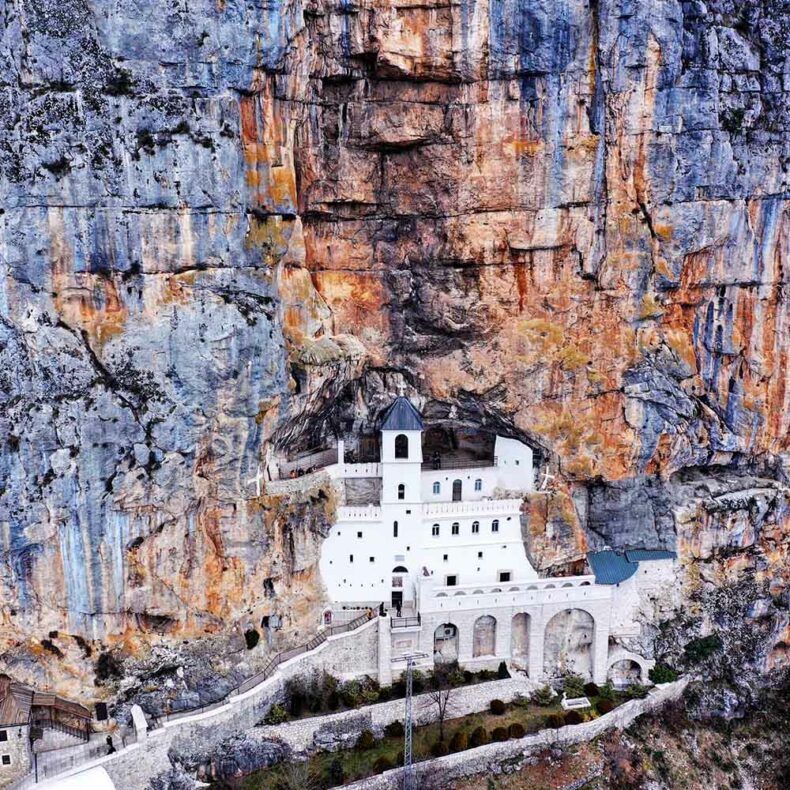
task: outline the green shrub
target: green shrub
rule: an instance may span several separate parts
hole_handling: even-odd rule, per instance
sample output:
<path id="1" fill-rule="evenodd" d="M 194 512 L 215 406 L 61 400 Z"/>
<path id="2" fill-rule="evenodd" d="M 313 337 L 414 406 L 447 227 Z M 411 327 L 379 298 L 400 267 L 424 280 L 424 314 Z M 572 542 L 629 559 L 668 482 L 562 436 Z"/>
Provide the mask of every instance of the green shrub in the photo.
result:
<path id="1" fill-rule="evenodd" d="M 450 686 L 455 687 L 453 688 L 463 686 L 467 682 L 465 673 L 457 667 L 449 674 L 448 678 Z"/>
<path id="2" fill-rule="evenodd" d="M 379 701 L 379 691 L 375 689 L 366 689 L 362 691 L 362 704 L 366 705 L 373 704 Z"/>
<path id="3" fill-rule="evenodd" d="M 547 684 L 534 691 L 530 699 L 533 703 L 542 707 L 546 707 L 552 704 L 556 698 L 556 694 L 552 688 Z"/>
<path id="4" fill-rule="evenodd" d="M 548 728 L 557 729 L 565 725 L 565 723 L 563 715 L 559 713 L 555 713 L 548 715 L 546 720 Z"/>
<path id="5" fill-rule="evenodd" d="M 481 725 L 473 730 L 470 740 L 470 745 L 473 747 L 484 745 L 489 742 L 488 733 Z"/>
<path id="6" fill-rule="evenodd" d="M 606 699 L 600 699 L 596 705 L 596 710 L 602 715 L 610 712 L 615 708 L 613 701 Z"/>
<path id="7" fill-rule="evenodd" d="M 595 682 L 584 683 L 583 689 L 584 693 L 587 697 L 594 697 L 599 696 L 600 692 L 600 688 Z"/>
<path id="8" fill-rule="evenodd" d="M 613 700 L 614 698 L 615 692 L 611 682 L 607 681 L 604 685 L 599 688 L 599 694 L 598 696 L 602 699 Z"/>
<path id="9" fill-rule="evenodd" d="M 716 633 L 702 638 L 692 640 L 684 646 L 684 657 L 688 663 L 695 664 L 700 662 L 708 658 L 722 647 L 722 642 L 720 636 Z"/>
<path id="10" fill-rule="evenodd" d="M 639 683 L 635 683 L 628 686 L 625 691 L 626 694 L 629 699 L 641 699 L 647 696 L 648 692 L 648 688 Z"/>
<path id="11" fill-rule="evenodd" d="M 342 703 L 347 707 L 351 708 L 358 707 L 362 702 L 362 689 L 359 681 L 349 681 L 340 685 L 339 693 Z"/>
<path id="12" fill-rule="evenodd" d="M 519 722 L 515 722 L 509 725 L 508 732 L 509 738 L 517 739 L 521 738 L 525 736 L 525 729 L 523 725 Z"/>
<path id="13" fill-rule="evenodd" d="M 490 701 L 490 710 L 492 714 L 497 715 L 503 715 L 506 711 L 506 704 L 502 700 L 498 699 L 494 699 Z"/>
<path id="14" fill-rule="evenodd" d="M 388 686 L 384 687 L 381 687 L 378 692 L 378 701 L 383 702 L 389 701 L 392 697 L 392 688 Z"/>
<path id="15" fill-rule="evenodd" d="M 342 759 L 338 756 L 333 759 L 329 766 L 328 773 L 328 778 L 330 786 L 336 786 L 344 784 L 345 780 L 345 773 Z"/>
<path id="16" fill-rule="evenodd" d="M 355 747 L 358 750 L 366 750 L 372 748 L 375 744 L 375 738 L 373 733 L 369 730 L 363 730 L 360 734 L 356 742 Z"/>
<path id="17" fill-rule="evenodd" d="M 507 679 L 511 677 L 506 665 L 505 661 L 501 661 L 498 667 L 497 674 L 498 679 Z"/>
<path id="18" fill-rule="evenodd" d="M 572 672 L 567 672 L 563 678 L 563 688 L 566 694 L 567 698 L 576 698 L 584 695 L 584 681 L 582 677 Z"/>
<path id="19" fill-rule="evenodd" d="M 659 663 L 649 670 L 649 679 L 655 684 L 672 682 L 678 679 L 679 673 L 667 665 Z"/>
<path id="20" fill-rule="evenodd" d="M 387 736 L 394 737 L 403 737 L 405 732 L 403 723 L 400 721 L 394 721 L 384 727 L 384 731 Z"/>
<path id="21" fill-rule="evenodd" d="M 459 730 L 454 733 L 449 744 L 449 748 L 451 752 L 457 752 L 465 750 L 469 747 L 469 740 L 467 734 L 464 732 Z"/>
<path id="22" fill-rule="evenodd" d="M 426 679 L 424 673 L 419 670 L 413 670 L 412 678 L 413 690 L 415 694 L 419 693 L 425 690 L 426 686 Z"/>
<path id="23" fill-rule="evenodd" d="M 381 755 L 373 762 L 373 771 L 378 774 L 382 773 L 385 771 L 393 769 L 395 765 L 391 759 L 385 755 Z"/>
<path id="24" fill-rule="evenodd" d="M 288 714 L 284 707 L 275 703 L 269 710 L 264 718 L 264 723 L 268 725 L 277 725 L 283 723 L 288 720 Z"/>
<path id="25" fill-rule="evenodd" d="M 328 697 L 327 702 L 327 708 L 331 711 L 336 711 L 340 705 L 340 698 L 339 694 L 334 690 Z"/>
<path id="26" fill-rule="evenodd" d="M 493 742 L 502 742 L 508 740 L 508 732 L 507 728 L 503 727 L 495 727 L 492 733 L 491 737 Z"/>
<path id="27" fill-rule="evenodd" d="M 570 710 L 565 712 L 564 719 L 564 723 L 568 725 L 574 725 L 582 723 L 584 719 L 582 714 L 577 710 Z"/>
<path id="28" fill-rule="evenodd" d="M 493 671 L 486 669 L 481 669 L 477 674 L 479 681 L 486 681 L 494 679 L 495 675 Z"/>
<path id="29" fill-rule="evenodd" d="M 437 741 L 430 747 L 430 752 L 433 757 L 441 757 L 449 754 L 449 748 L 447 744 L 442 741 Z"/>

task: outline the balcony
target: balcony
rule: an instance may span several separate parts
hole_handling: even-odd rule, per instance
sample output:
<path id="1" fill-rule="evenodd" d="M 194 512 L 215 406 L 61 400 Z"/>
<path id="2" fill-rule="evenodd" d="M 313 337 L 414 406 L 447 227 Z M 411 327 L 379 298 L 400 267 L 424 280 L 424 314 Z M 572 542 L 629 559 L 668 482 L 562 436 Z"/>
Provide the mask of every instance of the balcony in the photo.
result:
<path id="1" fill-rule="evenodd" d="M 497 464 L 497 457 L 486 459 L 480 459 L 454 454 L 448 454 L 432 458 L 428 461 L 422 462 L 422 470 L 426 471 L 435 470 L 433 471 L 454 470 L 495 467 Z"/>

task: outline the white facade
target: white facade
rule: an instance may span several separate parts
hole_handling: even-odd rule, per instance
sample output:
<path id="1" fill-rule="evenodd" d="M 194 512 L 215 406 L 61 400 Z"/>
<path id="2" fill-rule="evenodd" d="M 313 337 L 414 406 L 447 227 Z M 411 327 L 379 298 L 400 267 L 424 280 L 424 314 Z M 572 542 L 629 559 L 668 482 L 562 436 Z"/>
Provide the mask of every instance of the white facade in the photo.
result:
<path id="1" fill-rule="evenodd" d="M 432 463 L 423 464 L 421 430 L 382 430 L 381 465 L 363 465 L 381 470 L 381 502 L 378 506 L 338 507 L 337 522 L 323 545 L 319 568 L 332 601 L 346 603 L 413 604 L 419 579 L 433 577 L 442 585 L 483 584 L 518 578 L 522 580 L 538 578 L 525 553 L 521 524 L 521 498 L 493 499 L 496 489 L 524 493 L 533 489 L 532 451 L 521 443 L 504 439 L 509 466 L 472 466 L 455 469 L 434 469 Z M 349 478 L 358 475 L 357 465 L 348 465 Z M 507 485 L 502 485 L 504 468 Z M 524 463 L 516 467 L 514 458 Z"/>

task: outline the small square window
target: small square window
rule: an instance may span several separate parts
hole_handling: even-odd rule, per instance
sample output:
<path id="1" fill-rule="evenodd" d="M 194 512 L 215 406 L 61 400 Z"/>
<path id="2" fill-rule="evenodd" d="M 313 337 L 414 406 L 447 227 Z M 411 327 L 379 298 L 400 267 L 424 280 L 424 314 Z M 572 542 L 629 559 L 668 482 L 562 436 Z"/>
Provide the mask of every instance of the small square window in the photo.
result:
<path id="1" fill-rule="evenodd" d="M 369 557 L 369 562 L 373 563 L 374 561 L 375 563 L 375 557 L 371 557 L 373 556 Z"/>
<path id="2" fill-rule="evenodd" d="M 444 554 L 443 557 L 443 561 L 448 561 L 448 554 Z"/>
<path id="3" fill-rule="evenodd" d="M 519 459 L 516 459 L 515 461 L 515 465 L 519 465 L 520 463 Z"/>
<path id="4" fill-rule="evenodd" d="M 407 514 L 411 514 L 412 511 L 409 509 L 408 509 L 404 512 Z"/>
<path id="5" fill-rule="evenodd" d="M 11 756 L 9 755 L 2 755 L 2 765 L 7 766 L 11 764 Z"/>
<path id="6" fill-rule="evenodd" d="M 8 740 L 8 734 L 6 730 L 0 730 L 0 742 L 4 742 Z"/>
<path id="7" fill-rule="evenodd" d="M 360 531 L 358 531 L 357 534 L 357 538 L 361 538 L 363 537 L 363 533 Z"/>
<path id="8" fill-rule="evenodd" d="M 477 558 L 483 558 L 483 552 L 481 551 L 479 551 L 477 556 L 479 557 Z"/>
<path id="9" fill-rule="evenodd" d="M 506 572 L 503 571 L 499 573 L 499 581 L 502 582 L 507 582 L 511 581 L 511 572 L 508 571 Z"/>
<path id="10" fill-rule="evenodd" d="M 448 575 L 446 578 L 446 586 L 457 586 L 457 575 Z"/>

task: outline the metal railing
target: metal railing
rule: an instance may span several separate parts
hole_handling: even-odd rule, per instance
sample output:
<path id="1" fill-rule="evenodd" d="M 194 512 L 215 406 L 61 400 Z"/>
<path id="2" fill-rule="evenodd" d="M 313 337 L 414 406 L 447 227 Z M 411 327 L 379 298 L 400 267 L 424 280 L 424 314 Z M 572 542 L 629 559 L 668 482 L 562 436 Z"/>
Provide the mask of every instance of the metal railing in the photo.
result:
<path id="1" fill-rule="evenodd" d="M 419 627 L 421 624 L 421 617 L 419 613 L 413 617 L 399 617 L 391 618 L 391 628 L 396 628 Z"/>
<path id="2" fill-rule="evenodd" d="M 37 719 L 32 721 L 32 726 L 47 729 L 70 735 L 83 741 L 88 741 L 90 737 L 89 725 L 86 721 L 86 726 L 84 729 L 65 724 L 61 722 L 49 719 Z"/>
<path id="3" fill-rule="evenodd" d="M 453 457 L 445 458 L 441 458 L 424 461 L 421 466 L 423 470 L 434 470 L 438 471 L 445 470 L 454 470 L 472 468 L 479 468 L 492 467 L 497 465 L 497 458 L 487 459 L 460 459 Z"/>

